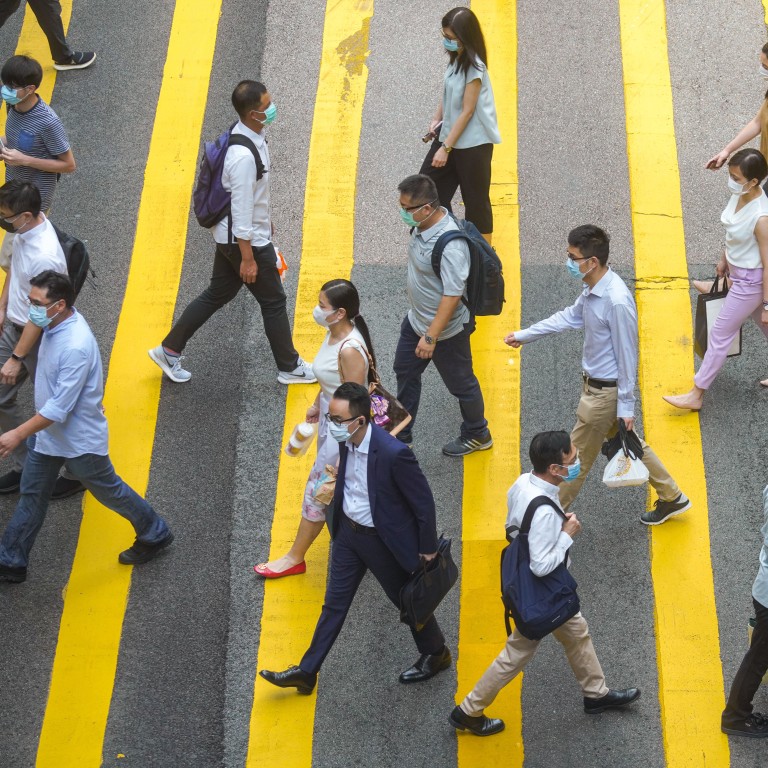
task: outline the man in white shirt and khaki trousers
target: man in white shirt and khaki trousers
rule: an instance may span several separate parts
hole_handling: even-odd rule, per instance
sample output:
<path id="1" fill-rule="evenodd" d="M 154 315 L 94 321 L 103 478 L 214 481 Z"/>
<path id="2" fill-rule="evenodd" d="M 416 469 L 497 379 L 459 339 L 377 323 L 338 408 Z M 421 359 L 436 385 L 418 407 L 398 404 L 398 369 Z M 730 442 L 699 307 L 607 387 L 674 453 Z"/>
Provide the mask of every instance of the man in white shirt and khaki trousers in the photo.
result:
<path id="1" fill-rule="evenodd" d="M 514 348 L 551 334 L 583 328 L 585 333 L 582 362 L 582 392 L 577 411 L 577 421 L 571 433 L 572 441 L 579 453 L 581 468 L 579 476 L 560 491 L 560 504 L 567 510 L 577 495 L 600 450 L 604 440 L 616 434 L 621 418 L 628 430 L 633 430 L 638 353 L 637 311 L 633 296 L 621 278 L 608 267 L 609 235 L 595 225 L 582 225 L 569 232 L 566 269 L 575 278 L 581 279 L 585 287 L 573 305 L 526 329 L 510 333 L 504 341 Z M 645 525 L 657 525 L 689 509 L 691 504 L 652 449 L 641 439 L 644 454 L 642 460 L 649 472 L 649 481 L 659 496 L 653 508 L 640 516 Z"/>
<path id="2" fill-rule="evenodd" d="M 544 578 L 563 563 L 569 564 L 569 551 L 575 536 L 581 531 L 581 524 L 573 513 L 563 515 L 558 498 L 559 489 L 569 487 L 578 472 L 578 454 L 567 433 L 562 431 L 538 433 L 532 440 L 529 452 L 534 471 L 520 476 L 507 493 L 508 513 L 506 529 L 512 540 L 518 534 L 529 506 L 536 498 L 543 496 L 552 501 L 538 507 L 533 514 L 528 537 L 531 570 L 536 577 Z M 541 641 L 527 638 L 515 627 L 501 652 L 466 697 L 450 714 L 449 721 L 457 730 L 467 730 L 479 736 L 488 736 L 505 729 L 502 719 L 485 717 L 484 709 L 492 703 L 502 688 L 514 679 L 534 656 Z M 574 674 L 582 690 L 584 710 L 589 714 L 598 714 L 607 710 L 623 708 L 640 697 L 639 689 L 612 690 L 608 688 L 589 633 L 589 628 L 583 615 L 579 612 L 551 632 L 562 645 Z"/>

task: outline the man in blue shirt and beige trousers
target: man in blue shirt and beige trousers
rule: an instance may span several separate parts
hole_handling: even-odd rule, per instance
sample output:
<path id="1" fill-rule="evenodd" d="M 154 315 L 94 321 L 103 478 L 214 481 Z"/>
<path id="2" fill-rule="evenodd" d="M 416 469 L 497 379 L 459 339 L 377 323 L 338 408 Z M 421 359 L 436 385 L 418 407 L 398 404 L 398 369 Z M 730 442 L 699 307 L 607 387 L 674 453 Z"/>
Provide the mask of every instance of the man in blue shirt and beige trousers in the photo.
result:
<path id="1" fill-rule="evenodd" d="M 147 562 L 174 540 L 166 523 L 149 504 L 118 477 L 108 455 L 108 430 L 103 408 L 103 375 L 100 355 L 97 343 L 86 321 L 74 308 L 74 291 L 68 276 L 47 269 L 30 280 L 30 321 L 44 329 L 39 351 L 35 383 L 36 414 L 18 427 L 0 435 L 0 457 L 6 457 L 24 440 L 28 440 L 28 453 L 21 481 L 20 499 L 0 542 L 0 581 L 19 583 L 26 580 L 29 553 L 44 521 L 52 491 L 63 464 L 72 476 L 81 481 L 100 503 L 124 517 L 133 525 L 137 537 L 133 545 L 119 555 L 119 563 L 134 565 Z"/>
<path id="2" fill-rule="evenodd" d="M 504 341 L 515 348 L 544 336 L 569 330 L 585 329 L 582 362 L 582 391 L 571 439 L 579 454 L 581 470 L 577 478 L 561 487 L 559 498 L 563 509 L 567 510 L 577 495 L 605 439 L 616 434 L 620 418 L 628 430 L 634 430 L 635 385 L 638 359 L 638 322 L 635 301 L 623 280 L 608 267 L 609 235 L 595 225 L 582 225 L 569 232 L 566 268 L 572 277 L 583 281 L 583 291 L 573 305 L 523 330 L 510 333 Z M 649 482 L 659 495 L 654 507 L 641 515 L 640 520 L 647 525 L 657 525 L 689 509 L 691 504 L 652 449 L 641 439 L 644 455 L 642 460 L 649 472 Z"/>

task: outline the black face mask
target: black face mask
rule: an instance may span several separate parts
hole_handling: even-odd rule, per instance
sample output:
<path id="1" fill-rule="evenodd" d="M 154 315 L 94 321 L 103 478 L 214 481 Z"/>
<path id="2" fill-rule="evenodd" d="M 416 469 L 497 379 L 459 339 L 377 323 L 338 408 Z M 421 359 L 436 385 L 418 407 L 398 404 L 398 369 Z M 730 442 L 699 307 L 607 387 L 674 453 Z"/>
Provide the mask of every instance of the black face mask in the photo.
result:
<path id="1" fill-rule="evenodd" d="M 7 222 L 4 218 L 0 218 L 0 228 L 6 231 L 11 233 L 15 233 L 16 231 L 15 227 L 11 223 Z"/>

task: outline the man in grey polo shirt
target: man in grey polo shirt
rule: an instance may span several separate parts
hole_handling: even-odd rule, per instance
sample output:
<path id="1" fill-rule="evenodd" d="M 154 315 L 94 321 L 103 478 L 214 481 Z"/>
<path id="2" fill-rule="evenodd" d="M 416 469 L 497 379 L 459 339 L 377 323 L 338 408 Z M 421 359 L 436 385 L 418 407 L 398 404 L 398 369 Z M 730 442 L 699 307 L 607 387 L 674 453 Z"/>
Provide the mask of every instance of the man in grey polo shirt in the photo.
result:
<path id="1" fill-rule="evenodd" d="M 414 419 L 397 437 L 409 445 L 412 441 L 412 430 L 419 407 L 422 375 L 432 359 L 449 392 L 458 399 L 462 416 L 460 436 L 444 446 L 443 453 L 449 456 L 462 456 L 476 451 L 489 449 L 493 443 L 484 414 L 484 401 L 478 380 L 473 371 L 470 337 L 475 327 L 474 319 L 463 302 L 470 265 L 470 253 L 466 242 L 460 239 L 450 242 L 443 252 L 439 278 L 434 272 L 431 261 L 432 252 L 440 236 L 445 232 L 458 229 L 456 222 L 439 203 L 436 185 L 430 177 L 418 174 L 406 178 L 399 186 L 401 214 L 404 223 L 412 227 L 408 251 L 407 289 L 411 309 L 403 320 L 394 363 L 394 371 L 397 377 L 398 398 Z"/>

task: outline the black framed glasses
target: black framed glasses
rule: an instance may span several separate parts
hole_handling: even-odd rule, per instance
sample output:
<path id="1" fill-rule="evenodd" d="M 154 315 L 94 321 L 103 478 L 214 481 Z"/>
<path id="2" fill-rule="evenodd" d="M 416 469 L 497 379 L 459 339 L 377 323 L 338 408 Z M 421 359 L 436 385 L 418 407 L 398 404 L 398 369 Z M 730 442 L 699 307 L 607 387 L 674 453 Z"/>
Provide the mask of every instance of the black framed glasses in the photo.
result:
<path id="1" fill-rule="evenodd" d="M 360 416 L 354 416 L 344 419 L 339 418 L 341 417 L 332 416 L 329 411 L 325 415 L 328 420 L 332 423 L 338 426 L 353 421 Z"/>
<path id="2" fill-rule="evenodd" d="M 589 256 L 580 256 L 582 257 L 575 256 L 568 251 L 566 251 L 566 253 L 567 257 L 574 261 L 578 261 L 587 260 L 593 257 Z"/>

